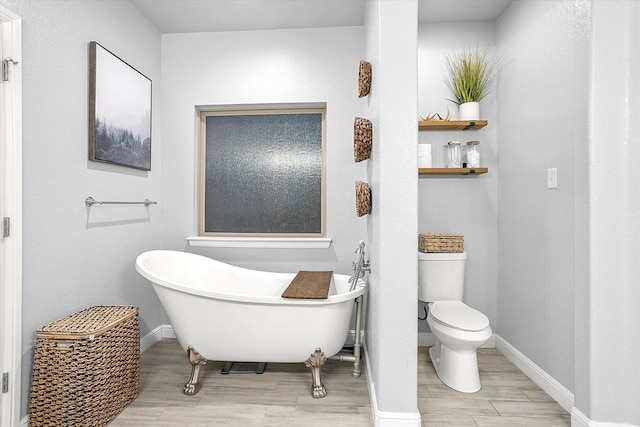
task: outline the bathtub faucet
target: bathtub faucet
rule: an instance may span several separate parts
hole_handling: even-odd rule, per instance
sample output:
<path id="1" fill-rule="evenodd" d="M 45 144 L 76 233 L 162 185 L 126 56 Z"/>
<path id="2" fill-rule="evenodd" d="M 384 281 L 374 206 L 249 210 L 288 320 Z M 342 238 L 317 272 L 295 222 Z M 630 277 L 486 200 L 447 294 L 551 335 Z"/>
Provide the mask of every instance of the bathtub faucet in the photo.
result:
<path id="1" fill-rule="evenodd" d="M 356 288 L 357 280 L 363 277 L 366 272 L 371 272 L 370 265 L 370 261 L 368 260 L 365 261 L 364 241 L 360 241 L 358 247 L 354 253 L 359 254 L 358 262 L 352 262 L 352 267 L 354 272 L 353 276 L 349 278 L 349 283 L 351 283 L 350 290 L 351 292 Z"/>

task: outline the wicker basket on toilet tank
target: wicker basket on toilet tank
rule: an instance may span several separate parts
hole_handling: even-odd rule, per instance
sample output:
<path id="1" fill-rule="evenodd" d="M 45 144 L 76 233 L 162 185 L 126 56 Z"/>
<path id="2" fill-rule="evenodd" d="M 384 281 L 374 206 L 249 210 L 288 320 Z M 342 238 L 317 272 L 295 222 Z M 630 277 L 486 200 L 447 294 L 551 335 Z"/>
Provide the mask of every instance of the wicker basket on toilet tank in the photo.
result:
<path id="1" fill-rule="evenodd" d="M 30 426 L 104 426 L 116 418 L 121 411 L 139 395 L 140 344 L 138 308 L 126 306 L 95 306 L 40 327 L 37 332 L 29 413 Z"/>
<path id="2" fill-rule="evenodd" d="M 419 251 L 427 253 L 462 253 L 464 250 L 464 235 L 460 234 L 446 233 L 421 233 L 419 236 Z"/>

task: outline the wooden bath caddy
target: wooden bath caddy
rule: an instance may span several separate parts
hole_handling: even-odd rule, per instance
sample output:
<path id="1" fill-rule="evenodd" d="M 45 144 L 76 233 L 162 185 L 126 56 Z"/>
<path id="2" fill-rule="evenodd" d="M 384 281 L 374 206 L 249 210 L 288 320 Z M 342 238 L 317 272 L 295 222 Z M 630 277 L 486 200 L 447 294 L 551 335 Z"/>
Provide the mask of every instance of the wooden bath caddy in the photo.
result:
<path id="1" fill-rule="evenodd" d="M 330 285 L 333 275 L 333 271 L 299 271 L 282 295 L 283 298 L 312 299 L 327 299 L 328 297 Z"/>

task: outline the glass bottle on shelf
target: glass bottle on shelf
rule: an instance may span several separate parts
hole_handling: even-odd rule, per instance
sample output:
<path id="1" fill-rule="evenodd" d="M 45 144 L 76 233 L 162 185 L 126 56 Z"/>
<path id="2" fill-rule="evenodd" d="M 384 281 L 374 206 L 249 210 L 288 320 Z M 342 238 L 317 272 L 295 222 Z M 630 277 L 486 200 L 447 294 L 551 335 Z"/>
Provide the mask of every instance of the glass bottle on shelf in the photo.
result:
<path id="1" fill-rule="evenodd" d="M 467 168 L 476 168 L 480 166 L 480 156 L 479 147 L 480 141 L 469 141 L 466 143 L 467 147 Z"/>
<path id="2" fill-rule="evenodd" d="M 449 141 L 447 148 L 447 158 L 448 156 L 447 167 L 450 168 L 461 168 L 461 149 L 459 141 Z"/>

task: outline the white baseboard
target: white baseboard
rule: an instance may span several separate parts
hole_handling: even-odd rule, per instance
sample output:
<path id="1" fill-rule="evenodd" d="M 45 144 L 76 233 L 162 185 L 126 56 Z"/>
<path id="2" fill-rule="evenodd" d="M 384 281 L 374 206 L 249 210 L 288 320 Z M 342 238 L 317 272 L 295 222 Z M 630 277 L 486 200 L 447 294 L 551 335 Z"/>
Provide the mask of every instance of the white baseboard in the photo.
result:
<path id="1" fill-rule="evenodd" d="M 495 348 L 499 351 L 509 360 L 521 370 L 564 408 L 567 412 L 572 412 L 574 404 L 574 395 L 538 366 L 499 335 L 493 334 L 489 341 L 482 346 L 482 348 Z M 435 338 L 432 333 L 418 333 L 418 340 L 419 346 L 431 346 L 435 344 Z M 584 424 L 585 427 L 595 426 L 595 424 Z M 581 418 L 588 419 L 583 414 Z"/>
<path id="2" fill-rule="evenodd" d="M 580 411 L 574 407 L 571 412 L 571 427 L 591 427 L 596 425 Z"/>
<path id="3" fill-rule="evenodd" d="M 418 334 L 418 346 L 423 347 L 430 347 L 435 345 L 435 336 L 431 333 L 426 333 L 422 332 Z M 482 348 L 496 348 L 496 336 L 494 333 L 487 342 L 480 347 Z"/>
<path id="4" fill-rule="evenodd" d="M 377 400 L 374 383 L 372 381 L 372 374 L 366 346 L 363 345 L 363 350 L 365 361 L 365 365 L 367 380 L 374 423 L 374 427 L 421 427 L 421 416 L 417 408 L 415 413 L 403 412 L 397 412 L 381 411 L 377 406 Z"/>
<path id="5" fill-rule="evenodd" d="M 141 338 L 141 353 L 145 352 L 149 348 L 162 339 L 172 338 L 176 338 L 175 334 L 171 325 L 160 325 Z"/>
<path id="6" fill-rule="evenodd" d="M 496 336 L 496 348 L 509 360 L 527 375 L 533 381 L 545 391 L 550 396 L 555 400 L 566 410 L 571 413 L 574 406 L 574 394 L 568 390 L 522 353 L 500 336 Z"/>
<path id="7" fill-rule="evenodd" d="M 574 407 L 571 412 L 571 426 L 574 427 L 637 427 L 636 425 L 625 423 L 596 422 L 589 419 L 589 418 L 576 408 Z"/>
<path id="8" fill-rule="evenodd" d="M 170 338 L 175 340 L 176 336 L 171 325 L 163 325 L 162 328 L 163 328 L 161 333 L 163 339 L 168 339 Z"/>
<path id="9" fill-rule="evenodd" d="M 149 348 L 162 339 L 175 339 L 176 337 L 175 333 L 173 330 L 172 325 L 160 325 L 141 338 L 141 353 L 145 352 Z M 355 330 L 349 330 L 347 338 L 347 343 L 352 344 L 355 340 Z M 361 331 L 361 342 L 364 338 L 364 331 Z"/>
<path id="10" fill-rule="evenodd" d="M 571 413 L 571 427 L 634 427 L 632 424 L 618 423 L 596 422 L 591 420 L 574 406 L 574 395 L 523 354 L 501 337 L 495 334 L 481 347 L 486 348 L 496 348 L 509 360 L 527 375 L 566 410 Z M 372 381 L 372 375 L 366 347 L 363 342 L 363 349 L 368 386 L 374 422 L 374 427 L 421 427 L 421 417 L 418 411 L 414 413 L 381 411 L 377 406 L 375 387 Z M 160 325 L 141 338 L 141 352 L 143 352 L 162 339 L 176 338 L 175 334 L 171 325 Z M 435 337 L 430 333 L 418 333 L 418 346 L 431 346 L 435 344 Z M 18 427 L 28 427 L 30 422 L 27 415 L 20 422 Z M 351 330 L 348 337 L 353 340 L 356 331 Z"/>

